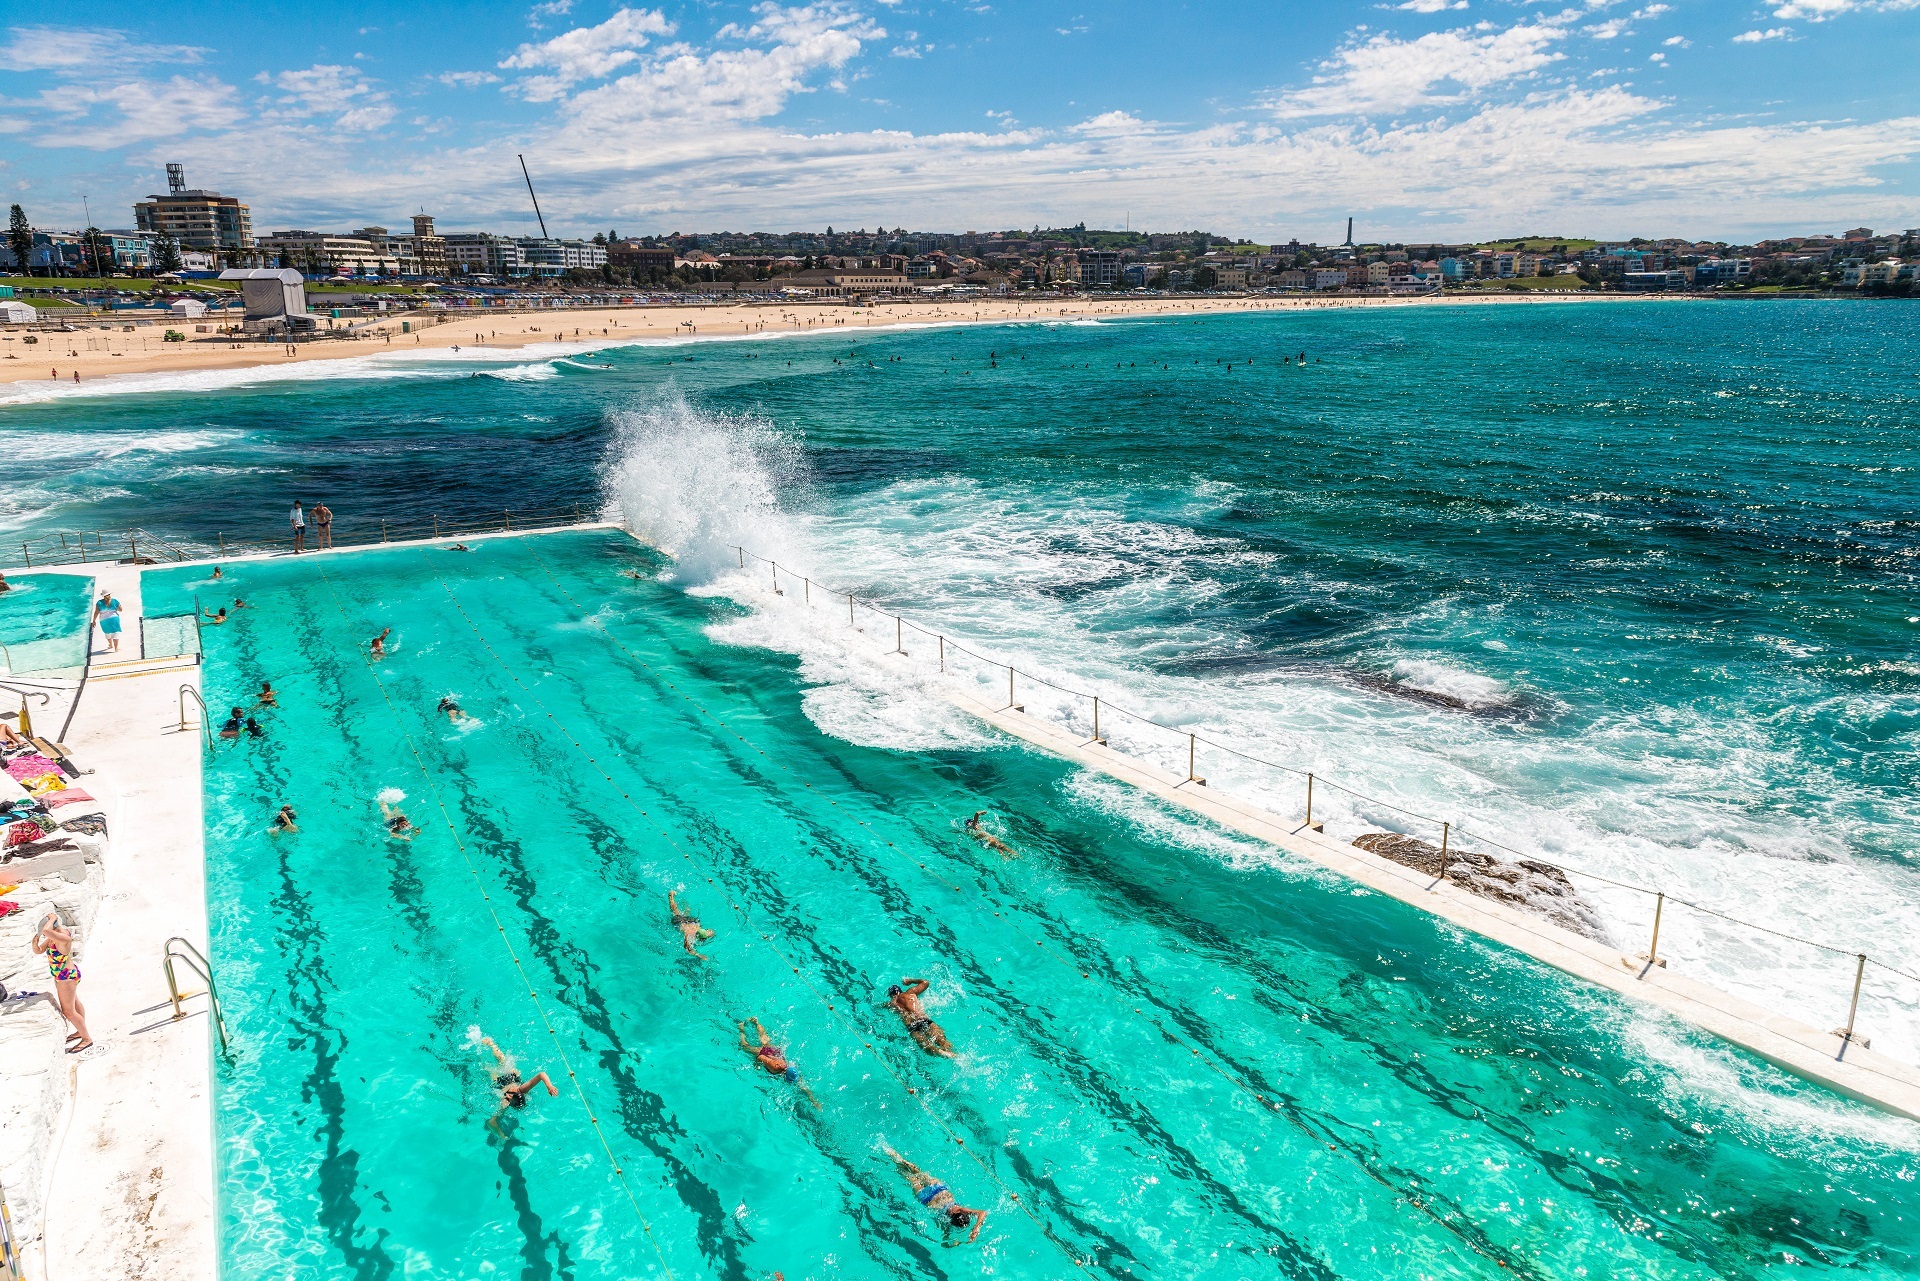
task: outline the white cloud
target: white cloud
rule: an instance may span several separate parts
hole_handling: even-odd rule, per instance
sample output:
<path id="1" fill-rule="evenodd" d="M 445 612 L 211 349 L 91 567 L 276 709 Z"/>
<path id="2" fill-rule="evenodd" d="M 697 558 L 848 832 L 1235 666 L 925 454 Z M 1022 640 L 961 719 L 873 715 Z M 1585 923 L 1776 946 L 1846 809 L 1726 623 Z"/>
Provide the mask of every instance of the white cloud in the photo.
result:
<path id="1" fill-rule="evenodd" d="M 198 62 L 207 50 L 196 46 L 145 44 L 129 39 L 125 33 L 112 29 L 39 27 L 11 27 L 9 44 L 0 48 L 0 71 L 48 71 L 64 75 L 91 74 L 157 62 Z"/>
<path id="2" fill-rule="evenodd" d="M 675 26 L 658 11 L 621 8 L 604 22 L 592 27 L 575 28 L 541 44 L 522 44 L 515 53 L 498 64 L 502 69 L 547 70 L 552 74 L 529 77 L 519 82 L 519 90 L 532 101 L 550 101 L 560 97 L 577 82 L 602 78 L 642 58 L 638 50 L 646 46 L 654 35 L 671 35 Z"/>
<path id="3" fill-rule="evenodd" d="M 444 72 L 433 79 L 450 88 L 475 88 L 500 81 L 500 77 L 489 72 L 481 71 Z"/>
<path id="4" fill-rule="evenodd" d="M 337 128 L 355 132 L 376 130 L 391 121 L 395 114 L 387 94 L 377 89 L 359 68 L 329 64 L 317 64 L 305 69 L 284 71 L 270 77 L 270 83 L 282 93 L 271 107 L 271 115 L 284 120 L 328 116 Z"/>
<path id="5" fill-rule="evenodd" d="M 1663 63 L 1667 61 L 1667 55 L 1661 52 L 1657 52 L 1649 55 L 1649 61 L 1655 63 Z"/>
<path id="6" fill-rule="evenodd" d="M 175 76 L 163 81 L 132 80 L 109 86 L 65 89 L 59 93 L 60 110 L 69 120 L 35 132 L 34 141 L 39 146 L 104 150 L 144 141 L 179 137 L 205 131 L 222 131 L 240 126 L 246 114 L 236 89 L 211 77 Z M 96 118 L 96 108 L 107 108 L 110 118 Z"/>
<path id="7" fill-rule="evenodd" d="M 538 28 L 544 25 L 543 19 L 562 17 L 568 14 L 573 9 L 574 0 L 547 0 L 547 2 L 536 4 L 528 15 L 528 25 Z"/>
<path id="8" fill-rule="evenodd" d="M 1781 19 L 1820 22 L 1832 19 L 1851 12 L 1884 13 L 1904 11 L 1920 7 L 1920 0 L 1791 0 L 1773 11 L 1773 16 Z"/>
<path id="9" fill-rule="evenodd" d="M 602 127 L 671 119 L 714 121 L 758 119 L 778 113 L 793 95 L 812 91 L 808 78 L 819 72 L 839 70 L 859 54 L 865 41 L 885 38 L 886 31 L 842 4 L 824 3 L 790 7 L 765 2 L 755 8 L 756 21 L 746 28 L 730 25 L 716 35 L 754 43 L 748 48 L 702 51 L 686 46 L 665 49 L 634 72 L 569 100 L 569 114 L 583 126 Z"/>
<path id="10" fill-rule="evenodd" d="M 909 59 L 920 59 L 923 55 L 919 49 L 910 45 L 895 46 L 890 52 L 890 57 Z"/>
<path id="11" fill-rule="evenodd" d="M 1382 34 L 1343 49 L 1322 65 L 1312 87 L 1283 94 L 1268 105 L 1280 118 L 1392 112 L 1439 103 L 1454 102 L 1499 83 L 1529 76 L 1565 56 L 1547 48 L 1565 34 L 1558 27 L 1544 21 L 1479 35 L 1456 29 L 1405 40 Z"/>
<path id="12" fill-rule="evenodd" d="M 1686 48 L 1691 46 L 1690 40 L 1683 36 L 1672 36 L 1663 41 L 1663 45 L 1667 47 L 1675 47 Z"/>
<path id="13" fill-rule="evenodd" d="M 1467 0 L 1404 0 L 1406 1 L 1393 7 L 1399 10 L 1425 14 L 1431 14 L 1446 11 L 1466 10 L 1469 6 Z"/>
<path id="14" fill-rule="evenodd" d="M 1790 28 L 1772 28 L 1764 30 L 1750 30 L 1733 37 L 1733 43 L 1756 43 L 1764 41 L 1785 38 L 1790 35 Z"/>

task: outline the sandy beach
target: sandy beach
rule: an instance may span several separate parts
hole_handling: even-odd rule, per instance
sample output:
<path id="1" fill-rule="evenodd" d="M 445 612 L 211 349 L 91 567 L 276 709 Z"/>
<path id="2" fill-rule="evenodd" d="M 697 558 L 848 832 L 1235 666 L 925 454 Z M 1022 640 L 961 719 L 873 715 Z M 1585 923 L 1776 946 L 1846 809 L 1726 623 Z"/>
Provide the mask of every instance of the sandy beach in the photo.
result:
<path id="1" fill-rule="evenodd" d="M 39 343 L 30 346 L 19 341 L 26 330 L 10 330 L 0 345 L 0 382 L 98 380 L 124 375 L 217 370 L 321 361 L 434 348 L 512 351 L 532 344 L 739 336 L 925 324 L 998 323 L 1163 315 L 1190 315 L 1346 308 L 1541 303 L 1597 299 L 1594 295 L 1453 295 L 1434 298 L 1350 297 L 1226 297 L 1214 299 L 1021 298 L 885 303 L 854 307 L 835 302 L 678 304 L 601 309 L 418 313 L 359 323 L 351 338 L 328 337 L 295 344 L 236 343 L 192 334 L 193 321 L 147 322 L 133 327 L 105 316 L 73 321 L 73 332 L 38 331 Z M 163 336 L 168 327 L 190 333 L 190 342 L 167 343 Z M 415 332 L 402 332 L 402 322 L 410 322 Z M 1648 298 L 1614 296 L 1619 302 Z"/>

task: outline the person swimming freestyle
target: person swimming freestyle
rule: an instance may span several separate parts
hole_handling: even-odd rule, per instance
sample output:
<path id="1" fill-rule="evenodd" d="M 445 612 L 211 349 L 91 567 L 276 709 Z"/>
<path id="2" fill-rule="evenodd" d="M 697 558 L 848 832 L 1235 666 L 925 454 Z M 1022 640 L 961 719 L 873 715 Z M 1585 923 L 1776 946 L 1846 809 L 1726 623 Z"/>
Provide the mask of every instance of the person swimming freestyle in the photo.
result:
<path id="1" fill-rule="evenodd" d="M 669 890 L 669 904 L 672 924 L 682 935 L 685 952 L 703 960 L 710 959 L 697 950 L 696 944 L 714 938 L 716 932 L 701 925 L 699 919 L 678 905 L 675 892 Z"/>
<path id="2" fill-rule="evenodd" d="M 907 978 L 888 988 L 886 1002 L 898 1015 L 915 1042 L 926 1052 L 942 1057 L 955 1058 L 957 1054 L 943 1029 L 929 1017 L 920 999 L 930 986 L 925 979 Z"/>
<path id="3" fill-rule="evenodd" d="M 968 1243 L 975 1242 L 988 1215 L 987 1211 L 969 1208 L 959 1204 L 945 1184 L 912 1163 L 888 1145 L 882 1144 L 883 1149 L 909 1183 L 919 1204 L 938 1213 L 941 1217 L 943 1239 L 953 1231 L 971 1226 L 967 1239 Z M 943 1244 L 951 1246 L 960 1243 L 943 1240 Z"/>

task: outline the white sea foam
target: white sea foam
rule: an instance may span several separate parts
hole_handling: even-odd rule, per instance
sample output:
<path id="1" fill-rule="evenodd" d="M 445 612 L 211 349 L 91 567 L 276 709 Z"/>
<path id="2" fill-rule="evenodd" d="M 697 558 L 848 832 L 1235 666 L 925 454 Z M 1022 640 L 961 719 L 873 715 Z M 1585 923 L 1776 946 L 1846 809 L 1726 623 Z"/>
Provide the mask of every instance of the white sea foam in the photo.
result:
<path id="1" fill-rule="evenodd" d="M 388 805 L 396 805 L 406 800 L 406 793 L 398 788 L 383 789 L 376 797 L 377 802 Z"/>

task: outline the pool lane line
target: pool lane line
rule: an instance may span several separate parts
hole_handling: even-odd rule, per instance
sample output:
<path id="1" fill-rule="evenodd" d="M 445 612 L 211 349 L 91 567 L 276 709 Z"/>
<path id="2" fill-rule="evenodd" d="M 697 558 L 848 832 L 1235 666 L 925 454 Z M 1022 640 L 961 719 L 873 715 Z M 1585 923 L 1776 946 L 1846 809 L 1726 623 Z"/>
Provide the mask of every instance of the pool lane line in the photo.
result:
<path id="1" fill-rule="evenodd" d="M 355 641 L 355 647 L 386 704 L 430 792 L 495 925 L 497 933 L 536 1010 L 611 1165 L 616 1178 L 631 1205 L 669 1281 L 674 1281 L 674 1274 L 661 1245 L 605 1135 L 596 1112 L 567 1055 L 562 1042 L 508 934 L 435 783 L 374 664 L 371 655 Z M 339 591 L 321 564 L 317 569 L 333 596 L 336 608 L 349 637 L 351 626 Z"/>
<path id="2" fill-rule="evenodd" d="M 678 841 L 613 778 L 495 650 L 443 578 L 436 580 L 488 653 L 600 776 L 689 863 L 696 861 Z M 1019 1194 L 1008 1187 L 996 1170 L 939 1116 L 916 1087 L 910 1084 L 883 1055 L 876 1052 L 874 1058 L 916 1103 L 939 1130 L 970 1155 L 986 1175 L 1076 1267 L 1090 1274 L 1092 1264 L 1056 1235 Z M 749 932 L 756 933 L 767 946 L 867 1049 L 874 1049 L 864 1032 L 850 1021 L 829 994 L 823 992 L 799 966 L 793 964 L 770 935 L 760 932 L 753 924 L 749 910 L 736 901 L 730 891 L 721 886 L 723 896 Z M 717 884 L 712 876 L 707 877 L 708 884 Z"/>
<path id="3" fill-rule="evenodd" d="M 1156 1020 L 1153 1024 L 1164 1037 L 1186 1046 L 1193 1056 L 1248 1095 L 1269 1113 L 1283 1118 L 1316 1143 L 1343 1154 L 1367 1176 L 1389 1192 L 1393 1201 L 1405 1202 L 1479 1256 L 1518 1275 L 1535 1275 L 1530 1264 L 1507 1257 L 1513 1252 L 1485 1238 L 1476 1226 L 1470 1233 L 1432 1208 L 1421 1193 L 1397 1186 L 1358 1154 L 1328 1141 L 1329 1134 L 1318 1133 L 1301 1118 L 1249 1082 L 1215 1061 L 1222 1053 L 1209 1046 L 1207 1055 L 1178 1034 L 1170 1032 Z M 580 617 L 603 634 L 658 681 L 766 761 L 793 775 L 792 767 L 778 761 L 684 692 L 626 645 L 584 608 L 566 589 L 537 550 L 527 549 L 554 587 L 568 600 Z M 952 891 L 965 896 L 966 890 L 889 842 L 885 844 Z M 1045 939 L 1032 940 L 1042 951 L 1090 981 L 1092 974 L 1068 956 L 1058 953 Z M 853 815 L 855 824 L 867 829 L 876 841 L 884 839 L 862 819 Z M 1106 988 L 1108 996 L 1127 1004 L 1118 994 Z M 807 790 L 815 790 L 812 783 L 796 778 Z M 837 800 L 823 797 L 833 808 L 841 808 Z M 1138 1007 L 1128 1006 L 1136 1016 L 1142 1013 Z"/>

